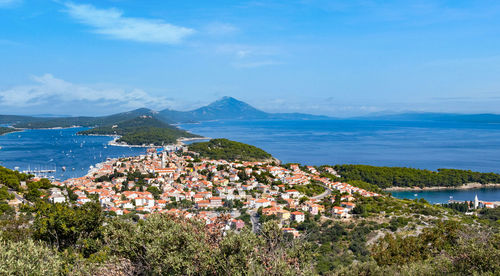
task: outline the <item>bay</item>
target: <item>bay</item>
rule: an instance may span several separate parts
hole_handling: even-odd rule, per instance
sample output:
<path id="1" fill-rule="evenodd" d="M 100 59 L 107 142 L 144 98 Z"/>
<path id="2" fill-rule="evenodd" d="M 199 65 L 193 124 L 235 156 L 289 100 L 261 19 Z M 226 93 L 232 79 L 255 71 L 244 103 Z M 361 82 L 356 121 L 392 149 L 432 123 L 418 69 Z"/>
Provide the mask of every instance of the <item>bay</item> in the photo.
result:
<path id="1" fill-rule="evenodd" d="M 441 168 L 469 169 L 475 171 L 500 173 L 500 124 L 483 124 L 432 122 L 413 122 L 358 120 L 302 120 L 300 121 L 214 121 L 195 124 L 184 124 L 179 127 L 201 135 L 214 138 L 226 138 L 254 145 L 264 149 L 285 163 L 292 162 L 311 165 L 336 164 L 365 164 L 379 166 L 400 166 L 435 170 Z M 111 157 L 132 156 L 145 153 L 145 148 L 135 148 L 107 146 L 112 137 L 98 136 L 80 136 L 75 134 L 85 128 L 27 130 L 0 136 L 0 165 L 13 169 L 17 167 L 21 170 L 32 169 L 57 169 L 56 178 L 64 179 L 83 176 L 90 167 Z M 473 200 L 475 190 L 420 191 L 418 197 L 423 197 L 432 202 L 446 202 L 450 196 L 458 200 Z M 488 201 L 500 200 L 500 189 L 487 189 L 479 192 L 481 197 Z M 393 192 L 396 197 L 414 198 L 414 192 Z M 66 166 L 66 171 L 61 170 L 62 166 Z"/>
<path id="2" fill-rule="evenodd" d="M 495 201 L 500 201 L 500 188 L 480 188 L 478 189 L 474 189 L 460 190 L 456 189 L 450 190 L 443 190 L 421 191 L 416 192 L 414 191 L 405 191 L 391 192 L 393 196 L 399 198 L 414 199 L 418 199 L 423 198 L 433 204 L 438 203 L 448 203 L 449 200 L 468 201 L 474 201 L 475 196 L 477 195 L 479 200 L 488 202 Z"/>
<path id="3" fill-rule="evenodd" d="M 12 169 L 19 168 L 20 171 L 29 170 L 51 170 L 56 169 L 56 173 L 51 175 L 58 179 L 64 180 L 69 178 L 80 177 L 86 174 L 91 166 L 104 161 L 108 158 L 139 155 L 145 152 L 145 148 L 135 148 L 112 146 L 107 146 L 108 142 L 112 140 L 112 137 L 100 136 L 87 136 L 75 135 L 78 132 L 89 128 L 68 128 L 66 129 L 43 129 L 27 130 L 20 132 L 10 133 L 0 137 L 0 165 Z M 66 171 L 61 170 L 63 166 L 66 167 Z"/>

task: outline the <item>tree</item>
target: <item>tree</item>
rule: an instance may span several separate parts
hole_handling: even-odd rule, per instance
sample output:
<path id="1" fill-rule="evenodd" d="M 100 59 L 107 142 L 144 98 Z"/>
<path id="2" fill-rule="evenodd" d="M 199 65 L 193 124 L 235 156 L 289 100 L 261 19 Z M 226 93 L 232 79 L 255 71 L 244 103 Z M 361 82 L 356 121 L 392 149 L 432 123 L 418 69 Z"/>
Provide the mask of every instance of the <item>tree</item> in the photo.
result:
<path id="1" fill-rule="evenodd" d="M 95 202 L 89 202 L 80 207 L 71 207 L 65 204 L 51 204 L 43 202 L 39 202 L 35 207 L 36 216 L 33 223 L 34 237 L 56 246 L 60 251 L 72 246 L 76 246 L 90 254 L 96 251 L 95 245 L 93 242 L 89 244 L 88 242 L 94 240 L 99 240 L 101 236 L 101 228 L 104 218 L 100 205 Z"/>
<path id="2" fill-rule="evenodd" d="M 156 200 L 160 199 L 161 192 L 157 187 L 153 186 L 149 186 L 146 190 L 151 193 Z"/>

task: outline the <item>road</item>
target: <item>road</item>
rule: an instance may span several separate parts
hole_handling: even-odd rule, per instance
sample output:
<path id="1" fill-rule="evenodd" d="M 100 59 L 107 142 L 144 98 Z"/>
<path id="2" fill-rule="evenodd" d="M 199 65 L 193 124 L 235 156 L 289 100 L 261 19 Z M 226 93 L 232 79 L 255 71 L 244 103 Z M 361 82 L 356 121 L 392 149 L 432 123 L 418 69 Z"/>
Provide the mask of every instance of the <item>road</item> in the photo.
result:
<path id="1" fill-rule="evenodd" d="M 24 204 L 27 204 L 32 205 L 34 204 L 28 201 L 18 194 L 17 193 L 15 190 L 8 188 L 7 190 L 10 194 L 14 195 L 15 198 L 20 201 Z M 0 188 L 3 187 L 2 183 L 1 185 L 0 183 Z"/>
<path id="2" fill-rule="evenodd" d="M 315 196 L 314 196 L 309 199 L 316 199 L 320 200 L 330 195 L 331 193 L 331 189 L 326 186 L 327 185 L 321 184 L 319 185 L 322 185 L 326 190 L 322 194 Z"/>
<path id="3" fill-rule="evenodd" d="M 258 233 L 260 230 L 260 225 L 258 215 L 256 211 L 249 211 L 251 223 L 252 225 L 252 230 L 254 233 Z"/>

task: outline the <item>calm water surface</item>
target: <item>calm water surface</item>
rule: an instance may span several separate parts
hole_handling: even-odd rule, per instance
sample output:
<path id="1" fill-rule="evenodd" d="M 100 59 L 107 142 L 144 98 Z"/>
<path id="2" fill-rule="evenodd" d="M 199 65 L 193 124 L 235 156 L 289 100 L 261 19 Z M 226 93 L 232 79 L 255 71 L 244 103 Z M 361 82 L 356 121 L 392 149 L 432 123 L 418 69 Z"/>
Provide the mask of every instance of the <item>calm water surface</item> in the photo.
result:
<path id="1" fill-rule="evenodd" d="M 142 154 L 145 152 L 144 148 L 135 148 L 108 146 L 106 145 L 113 138 L 102 136 L 84 136 L 76 135 L 76 133 L 87 128 L 70 128 L 68 129 L 28 130 L 21 132 L 10 133 L 0 137 L 0 165 L 12 169 L 19 167 L 19 170 L 36 169 L 56 169 L 57 173 L 53 175 L 57 178 L 63 180 L 68 178 L 84 176 L 88 171 L 90 166 L 105 161 L 107 157 L 112 157 L 132 156 Z M 66 166 L 66 172 L 62 171 L 62 166 Z"/>
<path id="2" fill-rule="evenodd" d="M 284 162 L 295 162 L 314 165 L 333 164 L 365 164 L 379 166 L 400 166 L 435 170 L 439 168 L 451 168 L 500 173 L 500 124 L 483 124 L 428 122 L 408 122 L 353 120 L 321 120 L 320 121 L 218 121 L 195 124 L 187 124 L 180 126 L 195 133 L 214 138 L 226 138 L 251 144 L 262 148 Z M 455 190 L 449 191 L 431 191 L 419 193 L 417 197 L 423 197 L 434 203 L 447 202 L 451 196 L 457 200 L 472 200 L 477 191 L 480 200 L 500 200 L 500 189 L 481 189 L 464 191 Z M 415 198 L 414 192 L 398 192 L 393 195 L 402 198 Z"/>
<path id="3" fill-rule="evenodd" d="M 486 124 L 377 121 L 355 120 L 313 120 L 309 121 L 218 121 L 181 125 L 181 127 L 198 134 L 214 138 L 226 138 L 258 146 L 285 162 L 295 162 L 314 165 L 333 164 L 366 164 L 380 166 L 401 166 L 430 169 L 447 168 L 468 169 L 476 171 L 500 173 L 500 124 Z M 107 146 L 111 137 L 87 136 L 76 136 L 77 132 L 86 128 L 73 128 L 71 129 L 32 130 L 0 136 L 0 165 L 10 168 L 19 167 L 21 171 L 29 168 L 58 169 L 57 178 L 63 179 L 81 176 L 87 172 L 90 166 L 103 161 L 108 157 L 116 157 L 137 155 L 145 152 L 144 148 L 134 148 Z M 417 197 L 423 197 L 432 202 L 446 202 L 450 196 L 458 200 L 472 200 L 476 191 L 481 200 L 500 200 L 500 189 L 481 189 L 470 191 L 436 191 L 420 192 Z M 395 196 L 400 197 L 415 198 L 414 192 L 397 192 Z M 62 165 L 67 168 L 66 172 L 61 171 Z"/>

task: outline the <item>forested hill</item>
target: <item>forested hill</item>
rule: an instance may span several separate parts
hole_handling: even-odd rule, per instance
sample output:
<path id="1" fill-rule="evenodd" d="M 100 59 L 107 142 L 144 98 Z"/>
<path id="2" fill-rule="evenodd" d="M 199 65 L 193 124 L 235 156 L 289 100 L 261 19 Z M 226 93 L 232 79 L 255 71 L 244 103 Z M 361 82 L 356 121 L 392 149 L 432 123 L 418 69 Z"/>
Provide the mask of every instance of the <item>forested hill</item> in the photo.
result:
<path id="1" fill-rule="evenodd" d="M 13 128 L 7 127 L 0 127 L 0 135 L 1 135 L 12 132 L 16 131 L 18 130 Z"/>
<path id="2" fill-rule="evenodd" d="M 175 143 L 177 139 L 183 137 L 188 138 L 199 137 L 199 136 L 180 129 L 176 127 L 163 122 L 151 116 L 146 116 L 144 115 L 115 124 L 98 127 L 88 130 L 79 132 L 78 134 L 87 135 L 118 135 L 122 137 L 117 141 L 132 145 L 154 145 L 159 146 L 165 144 Z"/>
<path id="3" fill-rule="evenodd" d="M 246 161 L 264 161 L 269 160 L 273 157 L 268 153 L 261 149 L 254 146 L 238 142 L 227 140 L 229 139 L 213 139 L 207 142 L 194 143 L 189 146 L 189 150 L 195 152 L 199 153 L 203 157 L 213 159 L 221 159 L 233 161 L 235 160 Z"/>
<path id="4" fill-rule="evenodd" d="M 500 174 L 490 173 L 483 173 L 463 170 L 449 169 L 440 169 L 436 171 L 409 168 L 395 167 L 380 167 L 364 165 L 338 165 L 333 168 L 343 177 L 348 180 L 359 180 L 374 184 L 381 188 L 398 187 L 457 187 L 469 183 L 479 183 L 483 184 L 492 183 L 500 183 Z"/>
<path id="5" fill-rule="evenodd" d="M 44 118 L 38 118 L 34 117 L 31 119 L 24 119 L 13 125 L 19 128 L 37 129 L 40 128 L 69 127 L 76 126 L 83 126 L 90 127 L 111 125 L 141 116 L 150 116 L 168 123 L 173 122 L 163 117 L 156 112 L 152 110 L 143 108 L 107 116 L 93 117 L 86 116 L 74 117 Z"/>

